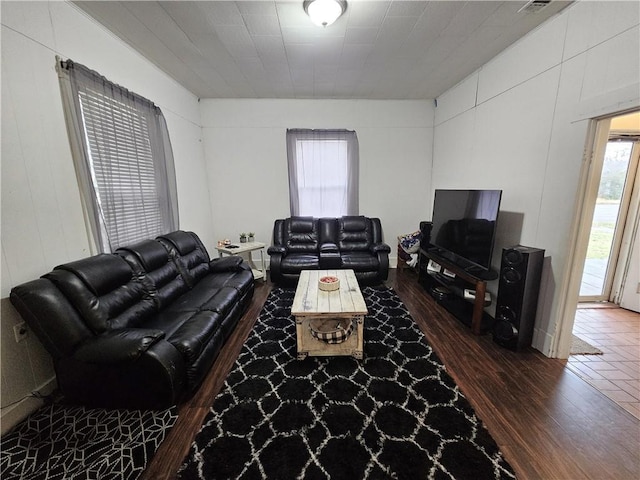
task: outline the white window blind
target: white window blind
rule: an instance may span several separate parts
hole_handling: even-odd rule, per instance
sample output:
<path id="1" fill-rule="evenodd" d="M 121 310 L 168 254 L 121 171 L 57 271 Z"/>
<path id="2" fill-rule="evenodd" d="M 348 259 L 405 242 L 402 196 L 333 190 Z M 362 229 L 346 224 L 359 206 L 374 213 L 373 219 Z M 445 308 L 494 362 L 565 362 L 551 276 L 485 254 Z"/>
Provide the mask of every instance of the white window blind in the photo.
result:
<path id="1" fill-rule="evenodd" d="M 70 121 L 75 130 L 70 129 L 70 137 L 82 143 L 71 149 L 81 157 L 76 162 L 79 177 L 86 177 L 79 182 L 93 222 L 92 229 L 100 251 L 112 251 L 121 246 L 157 236 L 177 229 L 177 203 L 175 199 L 175 181 L 171 151 L 165 124 L 159 108 L 149 101 L 118 86 L 82 66 L 67 61 L 61 64 L 69 75 L 70 101 L 74 108 L 66 114 L 78 116 Z"/>

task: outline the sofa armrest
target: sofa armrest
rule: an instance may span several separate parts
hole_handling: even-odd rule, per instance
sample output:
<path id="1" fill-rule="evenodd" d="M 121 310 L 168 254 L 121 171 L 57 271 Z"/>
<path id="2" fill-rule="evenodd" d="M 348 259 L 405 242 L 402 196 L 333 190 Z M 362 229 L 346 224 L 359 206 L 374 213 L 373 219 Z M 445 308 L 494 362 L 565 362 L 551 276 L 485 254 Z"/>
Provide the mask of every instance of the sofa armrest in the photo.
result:
<path id="1" fill-rule="evenodd" d="M 378 243 L 371 246 L 371 252 L 374 253 L 387 253 L 387 254 L 391 252 L 391 249 L 389 245 L 382 243 Z"/>
<path id="2" fill-rule="evenodd" d="M 335 243 L 329 242 L 325 242 L 320 245 L 320 253 L 339 253 L 339 251 L 338 247 Z"/>
<path id="3" fill-rule="evenodd" d="M 90 344 L 83 348 L 82 355 L 78 354 L 60 359 L 56 364 L 56 375 L 61 392 L 70 403 L 102 408 L 158 409 L 175 405 L 187 392 L 187 369 L 183 358 L 179 351 L 167 341 L 159 338 L 136 358 L 117 362 L 115 358 L 97 357 L 97 350 L 90 349 Z M 139 329 L 139 334 L 120 331 L 132 344 L 136 343 L 135 338 L 141 339 L 154 330 Z M 109 341 L 105 339 L 105 343 L 96 348 L 110 350 L 105 347 Z M 93 364 L 92 360 L 101 362 Z"/>
<path id="4" fill-rule="evenodd" d="M 98 336 L 92 337 L 83 342 L 75 351 L 74 356 L 78 361 L 89 363 L 107 365 L 133 361 L 137 359 L 153 345 L 165 337 L 165 333 L 159 330 L 151 329 L 132 329 L 122 329 L 110 331 Z"/>
<path id="5" fill-rule="evenodd" d="M 388 276 L 389 264 L 389 254 L 391 250 L 387 244 L 381 243 L 375 243 L 371 248 L 372 253 L 376 255 L 378 259 L 379 265 L 379 280 L 383 282 L 387 280 Z"/>
<path id="6" fill-rule="evenodd" d="M 319 262 L 319 268 L 324 270 L 327 269 L 338 269 L 342 268 L 342 260 L 338 246 L 334 243 L 330 242 L 326 242 L 320 245 Z"/>
<path id="7" fill-rule="evenodd" d="M 286 255 L 287 251 L 286 247 L 281 245 L 273 245 L 267 248 L 267 252 L 269 256 L 269 274 L 272 281 L 276 283 L 283 281 L 281 270 L 281 263 L 283 259 Z"/>
<path id="8" fill-rule="evenodd" d="M 233 255 L 215 259 L 210 262 L 210 271 L 213 273 L 219 273 L 233 271 L 237 271 L 242 269 L 243 257 Z"/>
<path id="9" fill-rule="evenodd" d="M 273 245 L 268 247 L 267 252 L 270 255 L 275 255 L 279 254 L 282 255 L 286 254 L 287 250 L 286 247 L 279 245 Z"/>

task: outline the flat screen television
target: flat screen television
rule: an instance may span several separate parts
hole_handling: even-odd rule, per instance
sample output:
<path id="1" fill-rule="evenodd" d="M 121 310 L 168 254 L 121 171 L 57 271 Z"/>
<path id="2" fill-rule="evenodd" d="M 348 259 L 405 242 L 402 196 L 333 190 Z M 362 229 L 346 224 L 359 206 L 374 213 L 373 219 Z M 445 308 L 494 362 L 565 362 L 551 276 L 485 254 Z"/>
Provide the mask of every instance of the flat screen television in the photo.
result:
<path id="1" fill-rule="evenodd" d="M 431 239 L 432 250 L 438 255 L 454 263 L 458 266 L 470 272 L 482 272 L 490 270 L 496 231 L 496 227 L 502 194 L 502 190 L 445 190 L 439 189 L 435 190 L 432 220 Z"/>

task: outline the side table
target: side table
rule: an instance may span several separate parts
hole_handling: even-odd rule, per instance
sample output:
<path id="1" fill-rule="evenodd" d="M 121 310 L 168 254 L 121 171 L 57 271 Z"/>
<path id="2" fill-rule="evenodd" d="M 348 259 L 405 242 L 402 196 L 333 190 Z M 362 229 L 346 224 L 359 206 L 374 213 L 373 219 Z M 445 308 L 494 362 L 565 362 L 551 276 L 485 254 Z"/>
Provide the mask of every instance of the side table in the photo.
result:
<path id="1" fill-rule="evenodd" d="M 232 255 L 237 255 L 258 250 L 260 251 L 261 264 L 259 269 L 255 264 L 249 254 L 248 262 L 252 269 L 252 272 L 256 280 L 261 278 L 265 283 L 266 279 L 266 269 L 264 257 L 264 251 L 266 244 L 259 242 L 249 242 L 243 243 L 216 247 L 219 257 L 223 257 L 223 254 Z"/>

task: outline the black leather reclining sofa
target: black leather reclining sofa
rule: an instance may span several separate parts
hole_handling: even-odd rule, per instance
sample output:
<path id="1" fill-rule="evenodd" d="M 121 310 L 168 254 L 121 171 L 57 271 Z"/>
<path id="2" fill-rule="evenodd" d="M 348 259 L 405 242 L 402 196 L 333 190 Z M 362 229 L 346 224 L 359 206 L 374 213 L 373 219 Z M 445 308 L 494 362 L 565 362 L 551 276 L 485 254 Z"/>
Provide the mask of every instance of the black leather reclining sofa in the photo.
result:
<path id="1" fill-rule="evenodd" d="M 40 278 L 13 288 L 10 297 L 13 304 L 53 358 L 59 388 L 68 402 L 96 407 L 129 408 L 164 408 L 180 402 L 201 383 L 227 338 L 250 303 L 254 290 L 253 276 L 249 267 L 238 257 L 227 257 L 210 261 L 208 253 L 197 235 L 191 232 L 178 231 L 120 249 L 112 254 L 101 254 L 59 266 Z"/>
<path id="2" fill-rule="evenodd" d="M 273 243 L 268 250 L 270 257 L 270 277 L 273 282 L 288 285 L 297 284 L 301 270 L 334 269 L 352 269 L 361 285 L 372 285 L 384 282 L 388 277 L 390 247 L 382 242 L 382 231 L 380 219 L 361 216 L 345 216 L 338 218 L 293 217 L 275 220 L 273 234 Z"/>

